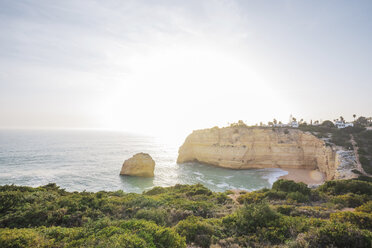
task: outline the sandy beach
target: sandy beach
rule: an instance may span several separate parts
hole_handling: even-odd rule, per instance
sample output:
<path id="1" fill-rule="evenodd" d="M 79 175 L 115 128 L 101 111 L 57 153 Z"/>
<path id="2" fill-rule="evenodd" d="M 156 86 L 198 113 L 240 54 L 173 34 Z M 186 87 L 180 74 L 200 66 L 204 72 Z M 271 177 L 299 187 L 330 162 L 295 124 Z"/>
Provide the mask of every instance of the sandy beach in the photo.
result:
<path id="1" fill-rule="evenodd" d="M 325 180 L 325 175 L 317 170 L 301 169 L 297 169 L 281 168 L 284 170 L 288 172 L 288 174 L 279 178 L 283 179 L 292 180 L 296 182 L 301 182 L 305 183 L 309 185 L 314 184 L 322 184 Z"/>

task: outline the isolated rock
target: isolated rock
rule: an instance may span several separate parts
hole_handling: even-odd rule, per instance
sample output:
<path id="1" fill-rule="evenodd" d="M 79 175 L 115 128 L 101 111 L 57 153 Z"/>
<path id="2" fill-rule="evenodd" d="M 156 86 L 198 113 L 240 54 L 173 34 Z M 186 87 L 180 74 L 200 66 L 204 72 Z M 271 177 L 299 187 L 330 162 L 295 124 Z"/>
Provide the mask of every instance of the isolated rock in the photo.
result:
<path id="1" fill-rule="evenodd" d="M 154 175 L 155 162 L 149 154 L 145 153 L 138 153 L 133 156 L 133 157 L 129 159 L 124 162 L 120 173 L 122 175 L 126 175 L 144 177 L 153 177 Z"/>

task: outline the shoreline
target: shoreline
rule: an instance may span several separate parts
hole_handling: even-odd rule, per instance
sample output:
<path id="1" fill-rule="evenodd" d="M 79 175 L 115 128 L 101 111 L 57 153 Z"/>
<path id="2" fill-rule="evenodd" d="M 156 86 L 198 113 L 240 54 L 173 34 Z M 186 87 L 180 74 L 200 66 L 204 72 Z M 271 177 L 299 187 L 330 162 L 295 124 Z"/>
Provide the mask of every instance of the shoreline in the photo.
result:
<path id="1" fill-rule="evenodd" d="M 288 174 L 283 176 L 280 176 L 279 179 L 294 180 L 292 181 L 298 182 L 302 182 L 308 185 L 319 185 L 324 183 L 325 181 L 325 174 L 317 170 L 305 169 L 280 168 L 283 170 L 288 172 Z"/>

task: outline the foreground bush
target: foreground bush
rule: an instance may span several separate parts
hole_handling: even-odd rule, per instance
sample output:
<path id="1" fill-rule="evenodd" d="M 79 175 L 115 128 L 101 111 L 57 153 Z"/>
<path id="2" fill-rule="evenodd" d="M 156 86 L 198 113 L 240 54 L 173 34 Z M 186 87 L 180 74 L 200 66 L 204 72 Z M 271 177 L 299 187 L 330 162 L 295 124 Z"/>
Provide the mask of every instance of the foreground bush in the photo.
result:
<path id="1" fill-rule="evenodd" d="M 371 230 L 372 228 L 372 214 L 360 212 L 356 212 L 344 211 L 346 212 L 333 213 L 330 215 L 330 219 L 334 221 L 341 222 L 341 223 L 348 222 L 357 226 L 362 229 L 367 229 Z"/>
<path id="2" fill-rule="evenodd" d="M 13 229 L 3 228 L 5 229 L 0 229 L 0 247 L 24 248 L 45 247 L 48 245 L 48 241 L 44 239 L 45 238 L 36 231 L 31 229 Z"/>
<path id="3" fill-rule="evenodd" d="M 331 198 L 331 202 L 336 203 L 334 204 L 339 204 L 343 207 L 349 207 L 354 208 L 359 206 L 368 201 L 369 197 L 368 197 L 364 195 L 359 195 L 351 193 L 348 193 L 344 195 L 338 195 Z"/>
<path id="4" fill-rule="evenodd" d="M 240 203 L 234 203 L 232 199 L 233 192 L 212 192 L 202 185 L 177 185 L 173 187 L 156 187 L 142 194 L 126 193 L 122 191 L 110 192 L 67 192 L 54 184 L 35 188 L 10 185 L 0 186 L 0 247 L 156 247 L 208 247 L 212 245 L 227 247 L 371 247 L 372 184 L 367 181 L 352 180 L 328 182 L 314 191 L 303 184 L 279 179 L 272 188 L 241 194 L 237 199 Z M 343 211 L 344 207 L 355 208 L 353 212 Z"/>
<path id="5" fill-rule="evenodd" d="M 304 195 L 310 195 L 311 190 L 308 188 L 306 184 L 302 183 L 297 183 L 293 181 L 289 180 L 280 179 L 275 182 L 272 187 L 273 190 L 281 191 L 289 193 L 296 193 L 296 192 L 300 193 Z"/>
<path id="6" fill-rule="evenodd" d="M 0 247 L 63 247 L 67 246 L 72 247 L 129 247 L 136 248 L 159 247 L 167 248 L 168 247 L 182 248 L 186 247 L 185 239 L 180 236 L 173 229 L 161 227 L 153 223 L 141 220 L 132 220 L 126 221 L 113 222 L 107 221 L 90 223 L 82 228 L 66 228 L 56 227 L 46 228 L 12 229 L 0 229 Z"/>
<path id="7" fill-rule="evenodd" d="M 372 196 L 372 183 L 362 181 L 354 180 L 339 180 L 335 181 L 328 181 L 321 185 L 318 190 L 325 193 L 332 195 L 340 195 L 350 193 L 361 195 L 365 195 Z"/>
<path id="8" fill-rule="evenodd" d="M 367 213 L 371 213 L 372 215 L 372 201 L 369 201 L 365 203 L 357 208 L 356 207 L 356 211 L 364 212 Z"/>
<path id="9" fill-rule="evenodd" d="M 189 243 L 194 243 L 202 247 L 209 247 L 213 240 L 213 236 L 217 237 L 221 237 L 222 233 L 221 220 L 215 219 L 204 219 L 196 216 L 192 216 L 184 220 L 179 222 L 175 228 L 177 232 L 181 235 L 186 237 L 186 241 Z"/>
<path id="10" fill-rule="evenodd" d="M 313 230 L 302 236 L 302 234 L 297 240 L 295 247 L 338 247 L 350 248 L 361 247 L 370 247 L 372 239 L 372 233 L 370 232 L 358 229 L 351 225 L 346 223 L 329 222 L 325 224 L 325 225 Z"/>
<path id="11" fill-rule="evenodd" d="M 262 201 L 265 197 L 266 195 L 263 193 L 251 192 L 249 192 L 239 196 L 237 199 L 238 202 L 242 204 L 245 203 L 249 204 L 254 203 L 258 203 Z"/>
<path id="12" fill-rule="evenodd" d="M 272 226 L 276 226 L 277 221 L 280 217 L 278 213 L 271 209 L 269 205 L 264 203 L 262 204 L 256 204 L 246 205 L 237 211 L 233 214 L 228 216 L 223 219 L 223 223 L 227 231 L 231 233 L 240 235 L 244 235 L 256 232 L 257 228 L 260 228 Z"/>

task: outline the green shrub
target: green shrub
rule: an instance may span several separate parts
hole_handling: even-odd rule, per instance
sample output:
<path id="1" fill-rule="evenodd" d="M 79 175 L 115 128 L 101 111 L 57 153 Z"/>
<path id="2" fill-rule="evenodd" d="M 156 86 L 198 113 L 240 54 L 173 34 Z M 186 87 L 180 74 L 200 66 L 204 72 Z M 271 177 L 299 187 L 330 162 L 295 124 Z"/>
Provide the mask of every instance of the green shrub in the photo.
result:
<path id="1" fill-rule="evenodd" d="M 330 222 L 325 225 L 315 229 L 312 231 L 306 234 L 305 240 L 307 241 L 308 247 L 343 247 L 347 248 L 364 247 L 371 247 L 372 235 L 369 231 L 360 230 L 352 225 L 347 223 Z"/>
<path id="2" fill-rule="evenodd" d="M 307 195 L 305 195 L 299 192 L 290 192 L 292 193 L 288 193 L 287 197 L 287 201 L 292 202 L 296 202 L 301 203 L 310 201 L 309 200 L 309 196 Z"/>
<path id="3" fill-rule="evenodd" d="M 337 130 L 332 133 L 332 135 L 331 142 L 337 145 L 337 146 L 341 146 L 350 149 L 352 146 L 350 142 L 350 134 L 348 133 L 343 130 Z"/>
<path id="4" fill-rule="evenodd" d="M 143 220 L 130 220 L 120 223 L 120 228 L 127 230 L 131 233 L 136 233 L 140 237 L 146 240 L 148 243 L 152 241 L 155 247 L 162 247 L 166 248 L 169 247 L 182 248 L 186 246 L 184 238 L 180 237 L 179 234 L 172 229 L 159 226 L 151 222 Z"/>
<path id="5" fill-rule="evenodd" d="M 26 202 L 24 198 L 24 194 L 18 191 L 0 191 L 0 214 L 3 213 L 4 213 Z"/>
<path id="6" fill-rule="evenodd" d="M 339 204 L 344 207 L 353 207 L 351 208 L 357 207 L 361 205 L 365 202 L 369 200 L 368 199 L 366 196 L 354 194 L 352 193 L 348 193 L 344 195 L 338 195 L 331 198 L 331 202 L 336 203 L 334 204 Z"/>
<path id="7" fill-rule="evenodd" d="M 265 196 L 269 199 L 274 200 L 282 200 L 286 199 L 287 195 L 287 193 L 282 191 L 272 190 L 265 192 Z"/>
<path id="8" fill-rule="evenodd" d="M 370 174 L 372 174 L 372 167 L 370 159 L 369 159 L 365 156 L 359 156 L 359 160 L 362 165 L 363 169 L 364 169 L 364 171 Z"/>
<path id="9" fill-rule="evenodd" d="M 368 213 L 372 213 L 372 201 L 369 201 L 360 206 L 355 209 L 357 211 Z"/>
<path id="10" fill-rule="evenodd" d="M 338 180 L 336 181 L 328 181 L 326 182 L 318 188 L 318 190 L 327 194 L 334 195 L 340 195 L 349 193 L 360 194 L 358 195 L 364 194 L 370 196 L 372 196 L 372 183 L 362 181 L 354 180 Z"/>
<path id="11" fill-rule="evenodd" d="M 177 232 L 182 236 L 186 237 L 187 243 L 194 243 L 202 247 L 209 247 L 213 241 L 212 237 L 217 235 L 221 237 L 222 233 L 221 229 L 221 221 L 217 219 L 204 219 L 200 217 L 192 216 L 186 219 L 179 222 L 175 227 Z"/>
<path id="12" fill-rule="evenodd" d="M 143 193 L 146 195 L 154 195 L 161 194 L 167 192 L 166 188 L 160 187 L 154 187 L 150 190 Z"/>
<path id="13" fill-rule="evenodd" d="M 164 209 L 141 209 L 133 216 L 138 219 L 143 219 L 151 221 L 154 221 L 156 224 L 161 225 L 165 225 L 167 222 L 167 211 Z"/>
<path id="14" fill-rule="evenodd" d="M 237 199 L 237 200 L 240 204 L 245 203 L 249 204 L 254 203 L 258 203 L 262 201 L 265 197 L 265 194 L 263 193 L 251 192 L 249 192 L 239 196 Z"/>
<path id="15" fill-rule="evenodd" d="M 362 229 L 372 229 L 372 214 L 360 212 L 354 212 L 346 211 L 344 212 L 332 213 L 330 216 L 330 220 L 341 222 L 348 222 L 353 224 L 357 226 Z"/>
<path id="16" fill-rule="evenodd" d="M 13 229 L 3 228 L 5 229 L 0 229 L 0 247 L 15 248 L 22 248 L 45 247 L 48 243 L 38 232 L 32 229 Z"/>
<path id="17" fill-rule="evenodd" d="M 321 125 L 324 127 L 332 128 L 335 127 L 332 121 L 328 120 L 324 120 L 326 121 L 323 121 Z"/>
<path id="18" fill-rule="evenodd" d="M 361 157 L 361 155 L 368 155 L 368 153 L 364 150 L 366 149 L 360 148 L 358 149 L 358 153 Z"/>
<path id="19" fill-rule="evenodd" d="M 230 202 L 231 204 L 232 200 L 227 196 L 227 193 L 216 193 L 216 195 L 217 203 L 222 204 L 223 204 Z"/>
<path id="20" fill-rule="evenodd" d="M 284 180 L 280 180 L 273 185 L 273 189 L 265 189 L 248 193 L 244 192 L 237 198 L 244 206 L 233 204 L 227 193 L 214 193 L 201 185 L 178 185 L 166 188 L 156 187 L 142 194 L 126 193 L 121 191 L 92 193 L 86 192 L 67 192 L 53 184 L 35 188 L 10 185 L 0 186 L 0 247 L 154 247 L 184 247 L 188 244 L 205 247 L 215 244 L 225 247 L 236 245 L 243 247 L 293 246 L 298 247 L 337 247 L 344 241 L 347 246 L 364 246 L 370 241 L 372 201 L 372 185 L 367 177 L 360 177 L 364 180 L 349 180 L 328 182 L 314 190 L 309 189 L 306 185 Z M 336 207 L 357 207 L 353 213 L 334 213 Z M 285 205 L 285 201 L 293 205 Z"/>
<path id="21" fill-rule="evenodd" d="M 357 178 L 353 180 L 356 180 L 363 181 L 372 183 L 372 177 L 362 175 Z"/>
<path id="22" fill-rule="evenodd" d="M 301 206 L 293 209 L 293 211 L 291 211 L 291 216 L 304 216 L 309 217 L 320 218 L 324 219 L 329 218 L 331 212 L 325 208 L 321 207 L 319 207 L 313 206 L 315 207 L 309 206 Z"/>
<path id="23" fill-rule="evenodd" d="M 352 172 L 358 175 L 363 175 L 359 170 L 355 169 L 354 169 L 350 171 L 352 171 Z"/>
<path id="24" fill-rule="evenodd" d="M 301 182 L 299 183 L 297 183 L 291 180 L 279 179 L 273 184 L 272 189 L 274 190 L 286 192 L 288 193 L 293 192 L 299 192 L 303 194 L 304 195 L 309 195 L 311 191 L 310 188 L 307 187 L 307 185 Z"/>
<path id="25" fill-rule="evenodd" d="M 278 212 L 285 215 L 290 215 L 291 213 L 295 208 L 293 206 L 287 205 L 281 205 L 277 207 L 276 210 Z"/>
<path id="26" fill-rule="evenodd" d="M 84 237 L 87 233 L 84 232 L 84 228 L 80 227 L 76 228 L 54 227 L 48 227 L 50 228 L 43 227 L 38 229 L 39 232 L 46 238 L 53 241 L 56 247 L 57 245 L 55 244 L 61 244 L 73 242 L 74 240 L 78 240 Z"/>
<path id="27" fill-rule="evenodd" d="M 266 244 L 283 244 L 296 237 L 299 233 L 307 231 L 312 226 L 319 226 L 323 222 L 311 218 L 297 217 L 283 216 L 274 211 L 266 204 L 250 204 L 252 205 L 247 205 L 233 214 L 223 218 L 223 224 L 227 233 L 239 237 L 249 237 L 248 240 L 252 242 L 257 242 L 258 240 Z"/>
<path id="28" fill-rule="evenodd" d="M 280 217 L 278 213 L 274 211 L 265 203 L 261 203 L 259 204 L 254 204 L 246 205 L 231 215 L 226 216 L 223 220 L 223 224 L 227 231 L 234 234 L 245 235 L 256 232 L 257 228 L 260 228 L 272 226 L 276 226 L 274 224 Z"/>
<path id="29" fill-rule="evenodd" d="M 186 192 L 186 196 L 204 195 L 210 196 L 211 194 L 212 196 L 212 191 L 207 188 L 204 185 L 200 184 L 196 184 L 198 185 L 194 185 L 190 190 Z"/>
<path id="30" fill-rule="evenodd" d="M 286 243 L 290 240 L 294 238 L 300 233 L 308 231 L 310 227 L 310 223 L 314 225 L 318 225 L 320 224 L 315 222 L 310 218 L 298 217 L 282 216 L 275 222 L 273 222 L 271 226 L 260 228 L 257 229 L 256 236 L 261 240 L 272 245 L 275 244 L 281 244 Z"/>

